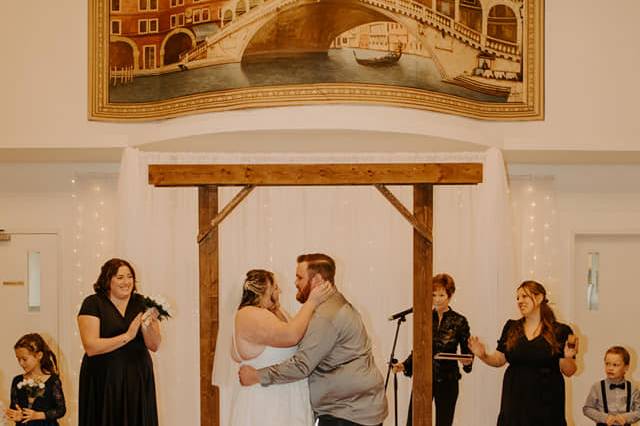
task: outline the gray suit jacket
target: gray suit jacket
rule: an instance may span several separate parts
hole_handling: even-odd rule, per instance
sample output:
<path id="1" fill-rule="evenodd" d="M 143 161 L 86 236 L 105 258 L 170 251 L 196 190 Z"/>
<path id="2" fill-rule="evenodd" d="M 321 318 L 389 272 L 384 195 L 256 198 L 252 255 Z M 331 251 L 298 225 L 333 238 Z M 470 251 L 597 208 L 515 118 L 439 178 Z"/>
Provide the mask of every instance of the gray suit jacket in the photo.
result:
<path id="1" fill-rule="evenodd" d="M 380 425 L 387 415 L 388 411 L 383 378 L 374 361 L 371 348 L 371 342 L 360 315 L 341 293 L 337 293 L 317 308 L 312 317 L 305 335 L 299 344 L 298 351 L 289 359 L 279 364 L 258 370 L 262 386 L 280 383 L 287 383 L 309 377 L 309 384 L 311 404 L 316 415 L 326 414 L 364 425 Z"/>

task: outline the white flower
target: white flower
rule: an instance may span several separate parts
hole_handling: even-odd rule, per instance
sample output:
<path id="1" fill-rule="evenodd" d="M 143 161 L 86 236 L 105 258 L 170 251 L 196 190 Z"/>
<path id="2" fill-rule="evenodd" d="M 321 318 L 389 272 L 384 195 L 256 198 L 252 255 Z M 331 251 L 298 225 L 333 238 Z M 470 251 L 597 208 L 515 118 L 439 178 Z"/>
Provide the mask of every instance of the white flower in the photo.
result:
<path id="1" fill-rule="evenodd" d="M 170 314 L 171 314 L 171 307 L 169 303 L 165 297 L 161 296 L 151 296 L 150 298 L 154 301 L 164 310 Z"/>
<path id="2" fill-rule="evenodd" d="M 44 389 L 45 387 L 44 383 L 39 383 L 38 386 L 40 389 Z"/>

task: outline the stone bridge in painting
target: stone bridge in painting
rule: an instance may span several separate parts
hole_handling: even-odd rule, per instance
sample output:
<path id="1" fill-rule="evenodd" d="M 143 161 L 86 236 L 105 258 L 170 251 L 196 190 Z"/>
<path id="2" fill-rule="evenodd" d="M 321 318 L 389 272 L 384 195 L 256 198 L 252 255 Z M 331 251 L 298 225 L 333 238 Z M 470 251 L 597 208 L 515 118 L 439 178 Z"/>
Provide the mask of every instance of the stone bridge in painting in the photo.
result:
<path id="1" fill-rule="evenodd" d="M 495 39 L 468 27 L 420 3 L 409 0 L 234 0 L 222 9 L 222 26 L 221 30 L 181 56 L 182 64 L 188 67 L 240 62 L 245 58 L 315 52 L 326 52 L 334 40 L 342 33 L 363 24 L 382 21 L 395 22 L 402 25 L 420 42 L 426 47 L 444 79 L 448 79 L 448 74 L 433 51 L 436 37 L 450 36 L 469 48 L 492 53 L 509 61 L 520 62 L 522 56 L 520 44 Z M 494 0 L 496 4 L 505 4 L 505 0 Z M 521 34 L 521 24 L 518 20 L 518 34 Z"/>

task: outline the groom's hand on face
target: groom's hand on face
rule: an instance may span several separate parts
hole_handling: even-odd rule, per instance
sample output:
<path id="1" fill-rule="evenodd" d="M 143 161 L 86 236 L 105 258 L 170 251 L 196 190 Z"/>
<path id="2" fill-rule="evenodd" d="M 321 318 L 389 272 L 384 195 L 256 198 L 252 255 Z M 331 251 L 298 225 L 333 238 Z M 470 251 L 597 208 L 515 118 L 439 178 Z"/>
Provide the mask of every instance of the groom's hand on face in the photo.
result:
<path id="1" fill-rule="evenodd" d="M 248 365 L 244 365 L 240 367 L 238 374 L 240 382 L 242 386 L 250 386 L 259 383 L 259 377 L 256 369 Z"/>

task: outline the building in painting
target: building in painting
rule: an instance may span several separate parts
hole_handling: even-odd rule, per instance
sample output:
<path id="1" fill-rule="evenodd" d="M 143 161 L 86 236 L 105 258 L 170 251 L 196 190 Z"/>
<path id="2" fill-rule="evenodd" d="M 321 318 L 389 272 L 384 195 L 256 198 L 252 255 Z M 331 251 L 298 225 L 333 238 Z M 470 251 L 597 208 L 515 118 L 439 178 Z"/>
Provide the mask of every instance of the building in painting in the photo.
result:
<path id="1" fill-rule="evenodd" d="M 335 39 L 331 46 L 333 48 L 354 48 L 367 49 L 381 51 L 396 51 L 401 48 L 404 53 L 416 54 L 425 56 L 429 56 L 422 43 L 412 36 L 404 26 L 394 22 L 376 22 L 359 26 L 344 33 Z"/>
<path id="2" fill-rule="evenodd" d="M 285 51 L 317 51 L 329 47 L 319 45 L 315 38 L 310 45 L 304 45 L 304 31 L 300 30 L 301 21 L 306 26 L 319 25 L 307 15 L 315 13 L 325 17 L 333 11 L 331 4 L 310 7 L 306 4 L 293 5 L 283 0 L 109 0 L 110 13 L 109 28 L 109 63 L 111 76 L 114 82 L 135 76 L 177 71 L 183 69 L 242 61 L 248 40 L 260 33 L 258 44 L 249 43 L 253 53 Z M 349 47 L 393 52 L 401 46 L 404 53 L 435 58 L 443 80 L 453 80 L 461 76 L 465 85 L 474 84 L 468 79 L 519 79 L 522 60 L 522 0 L 505 0 L 497 4 L 492 0 L 393 0 L 388 3 L 387 20 L 362 23 L 359 13 L 381 16 L 379 5 L 363 0 L 358 4 L 359 12 L 353 15 L 353 27 L 341 34 L 323 34 L 322 40 L 333 40 L 331 48 Z M 479 67 L 480 55 L 492 57 L 490 69 Z M 327 28 L 309 28 L 309 34 L 322 33 Z M 271 34 L 278 34 L 274 39 L 268 39 Z"/>
<path id="3" fill-rule="evenodd" d="M 469 42 L 476 41 L 479 47 L 498 50 L 507 53 L 519 53 L 522 35 L 521 29 L 523 0 L 507 0 L 498 4 L 484 0 L 441 0 L 427 1 L 423 0 L 414 2 L 434 12 L 435 27 L 442 32 L 444 37 L 445 33 L 464 42 L 467 37 Z M 386 34 L 397 28 L 402 28 L 396 33 L 406 37 L 407 31 L 399 23 L 389 23 L 386 30 L 379 25 L 382 23 L 372 23 L 346 32 L 333 44 L 337 47 L 357 47 L 348 37 L 356 35 L 362 40 L 366 38 L 368 34 L 377 41 L 382 37 L 381 32 Z M 372 40 L 368 48 L 378 50 L 380 44 Z"/>
<path id="4" fill-rule="evenodd" d="M 331 48 L 355 48 L 382 51 L 396 51 L 401 44 L 404 53 L 430 57 L 435 61 L 443 81 L 496 96 L 507 96 L 513 100 L 520 100 L 522 76 L 522 51 L 523 0 L 505 0 L 498 4 L 491 0 L 413 0 L 404 4 L 398 0 L 391 3 L 390 10 L 400 15 L 397 21 L 388 20 L 364 24 L 345 32 L 334 39 Z M 403 16 L 411 16 L 408 22 Z M 399 23 L 404 21 L 410 28 Z"/>
<path id="5" fill-rule="evenodd" d="M 194 47 L 208 35 L 217 32 L 221 25 L 221 8 L 225 1 L 219 0 L 110 0 L 110 38 L 109 61 L 111 70 L 130 69 L 137 73 L 148 73 L 167 65 L 179 62 L 181 54 Z"/>

